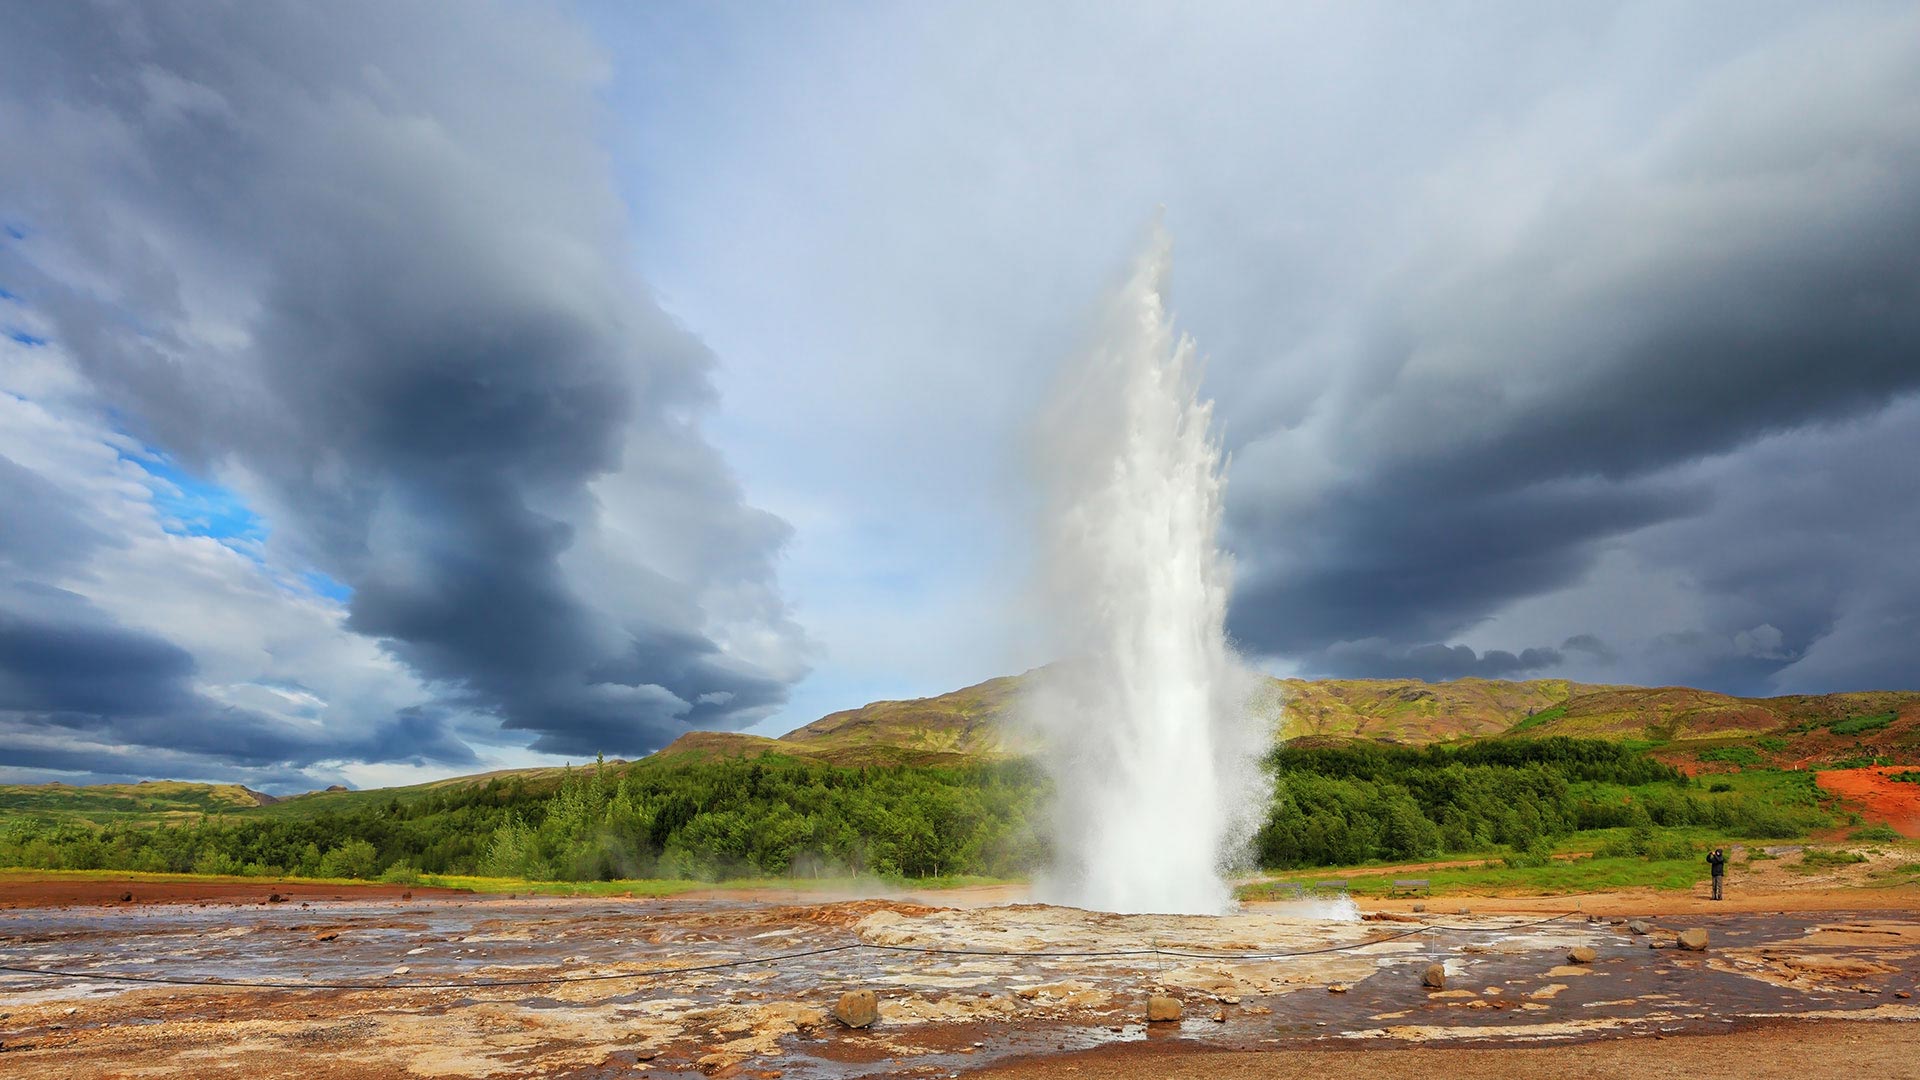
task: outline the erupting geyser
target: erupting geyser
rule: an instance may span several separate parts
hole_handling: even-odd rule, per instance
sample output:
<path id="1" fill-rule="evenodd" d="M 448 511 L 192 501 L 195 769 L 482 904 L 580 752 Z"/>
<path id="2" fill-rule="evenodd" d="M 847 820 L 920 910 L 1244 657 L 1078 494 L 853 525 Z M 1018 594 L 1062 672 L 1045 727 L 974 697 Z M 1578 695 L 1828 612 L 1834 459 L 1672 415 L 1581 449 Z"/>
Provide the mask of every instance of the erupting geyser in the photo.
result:
<path id="1" fill-rule="evenodd" d="M 1066 371 L 1044 421 L 1040 455 L 1046 493 L 1044 608 L 1062 662 L 1048 669 L 1027 704 L 1057 788 L 1053 817 L 1054 868 L 1038 889 L 1051 902 L 1117 912 L 1220 913 L 1232 905 L 1221 871 L 1237 859 L 1265 802 L 1264 777 L 1257 764 L 1266 731 L 1248 710 L 1255 681 L 1230 648 L 1224 627 L 1232 567 L 1216 543 L 1225 480 L 1221 448 L 1212 429 L 1212 403 L 1200 400 L 1194 344 L 1175 334 L 1162 292 L 1171 245 L 1157 228 L 1150 246 L 1104 311 L 1094 343 Z"/>

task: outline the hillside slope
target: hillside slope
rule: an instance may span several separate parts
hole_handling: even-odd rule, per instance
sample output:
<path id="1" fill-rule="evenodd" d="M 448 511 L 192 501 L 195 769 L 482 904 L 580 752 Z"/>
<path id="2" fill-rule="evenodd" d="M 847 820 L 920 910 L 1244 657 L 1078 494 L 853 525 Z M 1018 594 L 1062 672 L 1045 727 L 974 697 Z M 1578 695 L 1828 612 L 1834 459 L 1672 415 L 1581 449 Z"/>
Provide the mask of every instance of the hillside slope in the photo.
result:
<path id="1" fill-rule="evenodd" d="M 56 783 L 39 785 L 0 785 L 0 815 L 75 817 L 101 822 L 130 818 L 161 819 L 172 817 L 195 817 L 208 813 L 228 812 L 275 803 L 275 798 L 237 784 L 213 784 L 172 781 L 147 781 L 138 783 L 77 786 Z"/>
<path id="2" fill-rule="evenodd" d="M 1920 691 L 1882 691 L 1744 699 L 1697 689 L 1609 686 L 1554 680 L 1515 681 L 1471 679 L 1432 684 L 1408 680 L 1271 680 L 1262 708 L 1280 710 L 1278 729 L 1283 738 L 1316 742 L 1357 739 L 1416 745 L 1466 738 L 1571 736 L 1629 741 L 1685 769 L 1710 771 L 1746 765 L 1794 767 L 1871 759 L 1920 765 Z M 608 761 L 619 771 L 773 753 L 842 766 L 953 765 L 1031 753 L 1015 714 L 1028 675 L 998 678 L 932 698 L 878 702 L 834 713 L 775 738 L 731 732 L 697 731 L 639 762 Z M 534 768 L 455 777 L 418 785 L 358 791 L 331 790 L 278 799 L 238 786 L 164 782 L 78 787 L 58 784 L 0 786 L 0 815 L 112 820 L 165 820 L 224 813 L 300 818 L 422 799 L 455 789 L 495 785 L 504 799 L 551 794 L 566 772 L 561 768 Z"/>

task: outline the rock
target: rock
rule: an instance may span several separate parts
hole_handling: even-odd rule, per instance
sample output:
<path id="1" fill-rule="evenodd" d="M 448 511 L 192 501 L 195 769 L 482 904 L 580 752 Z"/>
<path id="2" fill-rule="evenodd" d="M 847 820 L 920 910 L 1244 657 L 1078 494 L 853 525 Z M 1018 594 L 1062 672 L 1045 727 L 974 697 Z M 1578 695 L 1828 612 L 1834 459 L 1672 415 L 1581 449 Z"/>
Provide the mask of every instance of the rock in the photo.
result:
<path id="1" fill-rule="evenodd" d="M 276 892 L 269 893 L 268 903 L 281 903 L 285 902 L 287 898 Z"/>
<path id="2" fill-rule="evenodd" d="M 1680 948 L 1692 951 L 1705 951 L 1708 946 L 1709 934 L 1705 929 L 1697 928 L 1692 928 L 1679 932 L 1677 940 Z"/>
<path id="3" fill-rule="evenodd" d="M 1225 1023 L 1227 1019 L 1226 1009 L 1220 1008 L 1215 1011 L 1211 1017 L 1212 1021 L 1216 1023 Z"/>
<path id="4" fill-rule="evenodd" d="M 1643 920 L 1630 920 L 1626 925 L 1630 933 L 1637 935 L 1647 935 L 1651 933 L 1652 928 L 1648 923 Z"/>
<path id="5" fill-rule="evenodd" d="M 1348 992 L 1350 987 L 1344 984 L 1334 983 L 1327 987 L 1328 992 L 1332 994 L 1344 994 Z"/>
<path id="6" fill-rule="evenodd" d="M 859 1029 L 871 1026 L 878 1018 L 876 995 L 871 989 L 844 992 L 834 1006 L 832 1012 L 834 1017 L 847 1027 Z"/>
<path id="7" fill-rule="evenodd" d="M 1172 1022 L 1182 1019 L 1183 1009 L 1182 1003 L 1176 998 L 1161 994 L 1150 995 L 1147 1002 L 1147 1022 Z"/>
<path id="8" fill-rule="evenodd" d="M 396 976 L 401 976 L 409 974 L 411 970 L 408 966 L 403 965 L 397 967 L 393 970 L 392 974 Z"/>
<path id="9" fill-rule="evenodd" d="M 1428 909 L 1424 903 L 1414 903 L 1411 907 L 1411 911 L 1414 913 L 1423 913 Z"/>
<path id="10" fill-rule="evenodd" d="M 1589 946 L 1580 945 L 1572 947 L 1567 954 L 1567 959 L 1570 963 L 1579 964 L 1591 964 L 1597 960 L 1597 952 Z"/>
<path id="11" fill-rule="evenodd" d="M 1912 995 L 1906 991 L 1895 991 L 1893 996 L 1898 999 L 1909 999 Z"/>
<path id="12" fill-rule="evenodd" d="M 126 891 L 121 894 L 120 899 L 123 902 L 131 902 L 133 899 L 133 895 L 130 891 Z"/>
<path id="13" fill-rule="evenodd" d="M 404 900 L 410 900 L 414 897 L 410 890 L 402 892 L 400 899 Z"/>
<path id="14" fill-rule="evenodd" d="M 315 940 L 322 942 L 328 942 L 336 940 L 339 936 L 339 931 L 335 930 L 317 932 L 314 936 Z"/>
<path id="15" fill-rule="evenodd" d="M 1444 966 L 1439 963 L 1431 963 L 1425 970 L 1422 977 L 1422 985 L 1431 989 L 1440 990 L 1445 988 L 1445 975 Z"/>

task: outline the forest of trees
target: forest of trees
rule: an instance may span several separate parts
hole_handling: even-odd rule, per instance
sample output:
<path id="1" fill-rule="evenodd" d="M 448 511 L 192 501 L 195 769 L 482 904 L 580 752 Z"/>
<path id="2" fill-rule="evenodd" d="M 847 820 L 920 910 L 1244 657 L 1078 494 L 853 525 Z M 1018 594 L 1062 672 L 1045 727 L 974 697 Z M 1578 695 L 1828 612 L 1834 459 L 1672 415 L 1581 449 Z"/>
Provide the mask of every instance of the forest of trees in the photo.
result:
<path id="1" fill-rule="evenodd" d="M 172 825 L 17 821 L 0 830 L 0 866 L 414 880 L 422 872 L 555 880 L 871 874 L 893 877 L 1022 874 L 1042 864 L 1047 853 L 1042 818 L 1048 782 L 1035 763 L 1015 760 L 956 767 L 844 767 L 769 755 L 752 759 L 572 769 L 556 790 L 535 793 L 514 777 L 304 816 L 271 806 Z M 1663 764 L 1613 742 L 1551 738 L 1412 748 L 1363 743 L 1331 748 L 1280 747 L 1267 760 L 1276 784 L 1252 854 L 1263 867 L 1281 869 L 1460 853 L 1535 852 L 1578 829 L 1704 825 L 1749 838 L 1799 836 L 1826 820 L 1816 807 L 1704 789 Z"/>

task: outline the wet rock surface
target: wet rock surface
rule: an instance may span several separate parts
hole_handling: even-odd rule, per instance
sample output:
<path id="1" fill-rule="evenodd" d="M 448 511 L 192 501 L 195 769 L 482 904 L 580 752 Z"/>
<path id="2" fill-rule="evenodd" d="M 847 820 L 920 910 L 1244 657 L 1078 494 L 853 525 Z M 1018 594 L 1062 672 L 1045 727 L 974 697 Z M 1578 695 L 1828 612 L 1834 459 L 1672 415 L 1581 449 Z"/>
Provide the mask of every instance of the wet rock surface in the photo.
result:
<path id="1" fill-rule="evenodd" d="M 1161 1045 L 1245 1050 L 1302 1044 L 1523 1043 L 1725 1029 L 1747 1018 L 1786 1016 L 1920 1019 L 1920 1008 L 1901 996 L 1920 982 L 1920 919 L 1906 912 L 1699 916 L 1650 920 L 1649 931 L 1668 942 L 1692 928 L 1710 932 L 1713 951 L 1649 950 L 1627 925 L 1446 914 L 1442 923 L 1324 922 L 1265 905 L 1225 918 L 1111 915 L 1035 905 L 956 909 L 881 901 L 808 905 L 699 901 L 429 898 L 411 901 L 52 908 L 11 912 L 0 928 L 0 950 L 11 964 L 83 972 L 300 982 L 446 982 L 446 987 L 313 991 L 155 986 L 0 974 L 0 1039 L 8 1072 L 62 1077 L 202 1076 L 212 1060 L 255 1077 L 314 1076 L 317 1060 L 339 1076 L 744 1076 L 824 1077 L 948 1075 L 992 1062 L 1144 1040 Z M 852 1029 L 834 1018 L 848 985 L 871 991 L 878 1025 Z M 1146 1024 L 1142 987 L 1185 1003 L 1181 1019 Z M 881 945 L 765 963 L 757 959 L 846 945 Z M 1420 985 L 1428 966 L 1442 968 L 1445 990 Z M 558 974 L 581 981 L 488 987 Z M 736 965 L 676 974 L 676 967 Z M 1568 963 L 1583 948 L 1594 960 Z"/>

